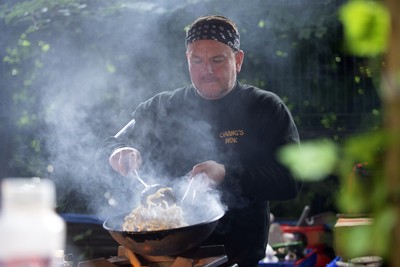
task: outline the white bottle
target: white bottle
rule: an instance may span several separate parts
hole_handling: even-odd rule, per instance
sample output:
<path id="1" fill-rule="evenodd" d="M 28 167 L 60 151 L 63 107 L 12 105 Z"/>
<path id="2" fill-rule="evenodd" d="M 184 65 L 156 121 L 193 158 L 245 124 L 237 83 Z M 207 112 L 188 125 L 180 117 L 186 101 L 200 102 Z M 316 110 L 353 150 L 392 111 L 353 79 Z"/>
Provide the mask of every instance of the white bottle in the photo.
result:
<path id="1" fill-rule="evenodd" d="M 5 178 L 1 184 L 1 192 L 2 198 L 0 214 L 0 267 L 54 267 L 59 265 L 56 259 L 56 251 L 65 249 L 66 231 L 66 226 L 64 221 L 55 211 L 55 187 L 51 180 L 36 178 Z"/>

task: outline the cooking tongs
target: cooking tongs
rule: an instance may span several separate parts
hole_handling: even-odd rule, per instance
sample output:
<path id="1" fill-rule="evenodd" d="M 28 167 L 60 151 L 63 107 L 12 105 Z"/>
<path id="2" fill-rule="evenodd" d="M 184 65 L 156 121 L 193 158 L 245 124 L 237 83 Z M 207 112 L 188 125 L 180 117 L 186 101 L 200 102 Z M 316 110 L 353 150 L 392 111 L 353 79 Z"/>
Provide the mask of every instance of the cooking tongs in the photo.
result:
<path id="1" fill-rule="evenodd" d="M 130 177 L 136 179 L 146 188 L 142 191 L 141 202 L 145 206 L 147 202 L 147 197 L 155 193 L 160 189 L 168 187 L 159 184 L 149 185 L 141 178 L 136 170 L 134 170 L 127 175 Z M 183 196 L 179 203 L 180 204 L 184 203 L 185 199 L 190 195 L 192 205 L 196 196 L 196 188 L 193 188 L 193 181 L 197 177 L 190 177 L 190 180 Z M 114 137 L 118 139 L 119 138 L 126 133 L 126 131 L 134 126 L 136 122 L 135 119 L 133 119 L 127 123 Z M 164 190 L 164 197 L 161 199 L 167 201 L 168 204 L 172 204 L 177 202 L 175 195 L 169 190 Z M 199 174 L 202 176 L 204 174 Z"/>
<path id="2" fill-rule="evenodd" d="M 195 178 L 191 177 L 189 183 L 181 200 L 180 203 L 183 203 L 186 198 L 187 197 L 190 190 L 191 190 L 191 186 L 193 182 L 193 179 Z M 192 196 L 192 204 L 194 199 L 195 197 L 196 191 L 197 190 L 193 189 Z"/>

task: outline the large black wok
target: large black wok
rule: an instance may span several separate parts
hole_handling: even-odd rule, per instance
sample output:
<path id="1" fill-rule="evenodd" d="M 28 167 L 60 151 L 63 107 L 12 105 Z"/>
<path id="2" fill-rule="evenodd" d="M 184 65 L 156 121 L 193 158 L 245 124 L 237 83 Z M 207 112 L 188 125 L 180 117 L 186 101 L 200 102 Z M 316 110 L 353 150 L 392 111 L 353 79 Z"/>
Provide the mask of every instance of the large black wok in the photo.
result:
<path id="1" fill-rule="evenodd" d="M 222 210 L 205 222 L 195 224 L 178 228 L 163 230 L 138 232 L 126 231 L 122 230 L 125 215 L 121 215 L 107 219 L 103 224 L 103 228 L 107 230 L 116 241 L 121 245 L 137 254 L 155 256 L 175 255 L 189 250 L 197 246 L 208 238 L 214 230 L 220 218 L 225 214 Z"/>

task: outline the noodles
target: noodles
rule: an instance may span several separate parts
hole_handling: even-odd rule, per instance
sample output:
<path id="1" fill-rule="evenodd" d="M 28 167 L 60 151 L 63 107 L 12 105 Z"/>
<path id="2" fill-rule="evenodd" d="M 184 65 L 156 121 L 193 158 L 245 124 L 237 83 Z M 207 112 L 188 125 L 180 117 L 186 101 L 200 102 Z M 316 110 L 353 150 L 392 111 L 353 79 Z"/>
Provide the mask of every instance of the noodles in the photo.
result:
<path id="1" fill-rule="evenodd" d="M 130 214 L 126 216 L 122 227 L 124 231 L 151 231 L 162 230 L 181 227 L 187 225 L 183 218 L 182 209 L 175 204 L 169 205 L 167 201 L 163 200 L 163 198 L 168 191 L 171 191 L 171 188 L 161 188 L 154 194 L 148 196 L 146 201 L 147 207 L 141 205 L 133 210 Z"/>

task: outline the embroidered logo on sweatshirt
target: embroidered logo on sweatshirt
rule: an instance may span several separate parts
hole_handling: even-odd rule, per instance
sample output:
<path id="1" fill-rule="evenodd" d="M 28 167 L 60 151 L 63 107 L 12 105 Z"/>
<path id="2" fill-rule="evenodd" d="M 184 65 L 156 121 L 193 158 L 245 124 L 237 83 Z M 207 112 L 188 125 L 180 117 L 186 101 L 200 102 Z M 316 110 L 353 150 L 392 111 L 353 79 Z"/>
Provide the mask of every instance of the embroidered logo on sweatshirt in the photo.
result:
<path id="1" fill-rule="evenodd" d="M 239 139 L 240 137 L 245 135 L 245 134 L 244 130 L 229 130 L 227 131 L 221 132 L 219 135 L 220 138 L 223 139 L 225 144 L 234 144 L 239 142 Z"/>

